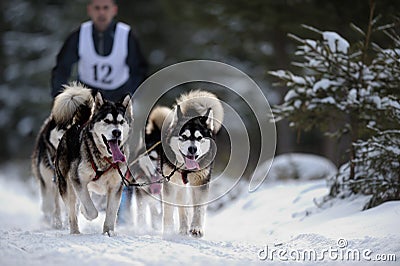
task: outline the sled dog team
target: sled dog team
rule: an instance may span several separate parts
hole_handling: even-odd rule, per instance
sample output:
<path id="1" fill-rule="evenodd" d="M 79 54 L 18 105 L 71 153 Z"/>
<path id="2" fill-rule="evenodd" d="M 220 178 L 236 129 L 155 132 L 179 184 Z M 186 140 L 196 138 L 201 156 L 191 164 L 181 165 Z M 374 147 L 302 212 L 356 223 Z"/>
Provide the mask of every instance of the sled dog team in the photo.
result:
<path id="1" fill-rule="evenodd" d="M 138 223 L 145 223 L 145 207 L 140 204 L 145 197 L 159 194 L 162 199 L 162 218 L 157 215 L 157 205 L 150 206 L 150 214 L 152 221 L 162 219 L 163 235 L 176 234 L 175 225 L 179 225 L 178 234 L 203 237 L 206 207 L 203 203 L 207 201 L 214 157 L 217 148 L 214 141 L 223 120 L 223 105 L 213 93 L 203 90 L 195 90 L 182 94 L 171 108 L 156 106 L 148 116 L 145 130 L 145 149 L 149 150 L 139 158 L 130 158 L 130 150 L 137 150 L 137 147 L 130 147 L 130 139 L 135 115 L 132 110 L 130 95 L 117 102 L 112 102 L 105 99 L 101 95 L 77 83 L 66 84 L 64 91 L 55 98 L 50 116 L 45 121 L 38 135 L 32 158 L 33 175 L 39 180 L 42 202 L 42 209 L 45 220 L 55 229 L 63 228 L 61 200 L 64 204 L 68 215 L 68 221 L 71 234 L 79 234 L 78 211 L 88 220 L 97 219 L 99 211 L 93 199 L 93 193 L 106 196 L 105 217 L 103 228 L 103 234 L 113 235 L 124 185 L 142 185 L 136 187 L 136 215 L 141 218 Z M 174 208 L 178 209 L 179 223 L 174 223 Z"/>

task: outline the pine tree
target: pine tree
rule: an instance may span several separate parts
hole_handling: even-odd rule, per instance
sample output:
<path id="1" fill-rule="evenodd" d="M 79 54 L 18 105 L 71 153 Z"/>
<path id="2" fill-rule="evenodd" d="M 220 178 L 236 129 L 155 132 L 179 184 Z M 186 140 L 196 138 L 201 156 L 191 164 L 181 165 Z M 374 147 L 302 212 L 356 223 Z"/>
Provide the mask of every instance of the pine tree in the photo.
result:
<path id="1" fill-rule="evenodd" d="M 400 47 L 399 36 L 395 30 L 396 23 L 381 27 L 377 26 L 377 19 L 373 19 L 373 1 L 371 1 L 370 22 L 366 33 L 353 25 L 353 28 L 363 36 L 363 40 L 352 44 L 335 32 L 321 31 L 311 27 L 304 27 L 319 35 L 318 40 L 304 39 L 291 34 L 290 37 L 299 43 L 296 54 L 301 60 L 293 64 L 301 68 L 302 73 L 298 75 L 282 70 L 269 72 L 274 76 L 279 78 L 289 89 L 282 104 L 274 106 L 273 110 L 276 120 L 288 119 L 292 126 L 300 130 L 309 130 L 313 128 L 318 128 L 326 134 L 339 139 L 345 135 L 350 134 L 351 144 L 349 148 L 349 162 L 340 168 L 339 174 L 331 180 L 331 190 L 328 198 L 337 197 L 346 197 L 350 195 L 360 193 L 373 196 L 364 208 L 370 208 L 388 200 L 400 199 L 400 174 L 399 170 L 400 162 L 400 76 Z M 390 38 L 394 46 L 384 49 L 371 41 L 373 31 L 384 31 Z M 331 121 L 337 122 L 333 131 Z"/>

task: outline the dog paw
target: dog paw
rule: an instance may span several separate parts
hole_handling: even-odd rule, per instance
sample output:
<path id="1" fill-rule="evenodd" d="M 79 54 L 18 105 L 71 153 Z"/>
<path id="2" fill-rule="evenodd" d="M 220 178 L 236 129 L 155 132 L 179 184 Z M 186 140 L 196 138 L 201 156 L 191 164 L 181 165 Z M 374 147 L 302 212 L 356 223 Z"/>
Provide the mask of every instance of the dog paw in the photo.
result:
<path id="1" fill-rule="evenodd" d="M 76 234 L 74 235 L 80 234 L 80 233 L 79 229 L 75 229 L 71 228 L 70 230 L 70 234 Z"/>
<path id="2" fill-rule="evenodd" d="M 111 230 L 103 230 L 103 235 L 109 235 L 107 236 L 112 237 L 116 236 L 116 235 L 115 231 Z"/>
<path id="3" fill-rule="evenodd" d="M 55 229 L 59 230 L 63 228 L 63 225 L 61 219 L 56 218 L 53 220 L 52 227 L 54 229 Z"/>
<path id="4" fill-rule="evenodd" d="M 98 216 L 98 211 L 96 209 L 92 209 L 94 210 L 88 212 L 83 204 L 82 206 L 81 204 L 80 209 L 82 214 L 87 220 L 91 221 L 97 218 Z"/>
<path id="5" fill-rule="evenodd" d="M 183 236 L 187 236 L 188 234 L 188 229 L 186 228 L 180 228 L 179 231 L 179 235 Z"/>
<path id="6" fill-rule="evenodd" d="M 191 230 L 190 228 L 190 232 L 189 230 L 191 236 L 195 238 L 200 238 L 202 237 L 204 233 L 202 229 L 198 228 L 192 228 Z"/>

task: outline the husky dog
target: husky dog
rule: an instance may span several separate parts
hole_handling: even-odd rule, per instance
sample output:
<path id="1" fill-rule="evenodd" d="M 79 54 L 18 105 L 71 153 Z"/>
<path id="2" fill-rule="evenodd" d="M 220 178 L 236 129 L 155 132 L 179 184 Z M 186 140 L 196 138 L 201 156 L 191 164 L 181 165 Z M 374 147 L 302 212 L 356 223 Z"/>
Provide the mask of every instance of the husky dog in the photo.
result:
<path id="1" fill-rule="evenodd" d="M 76 96 L 70 97 L 77 92 L 90 103 L 91 91 L 79 85 L 67 87 L 55 100 L 53 111 L 53 115 L 57 124 L 72 123 L 61 139 L 57 150 L 55 164 L 57 181 L 60 194 L 67 208 L 71 234 L 79 234 L 76 209 L 77 197 L 80 202 L 80 211 L 86 219 L 91 220 L 97 218 L 98 212 L 88 191 L 107 196 L 106 215 L 102 233 L 113 234 L 117 212 L 120 203 L 122 188 L 121 178 L 130 178 L 129 170 L 126 164 L 127 159 L 125 155 L 129 154 L 127 139 L 129 134 L 132 117 L 132 111 L 129 94 L 119 102 L 115 103 L 104 100 L 100 93 L 95 94 L 92 104 L 82 105 L 76 102 Z M 82 115 L 89 109 L 90 117 L 83 125 Z"/>
<path id="2" fill-rule="evenodd" d="M 40 130 L 37 138 L 35 144 L 32 156 L 31 166 L 33 174 L 39 182 L 41 194 L 41 208 L 44 215 L 45 222 L 49 224 L 54 228 L 59 229 L 62 227 L 61 214 L 59 201 L 60 197 L 56 183 L 55 174 L 54 161 L 57 147 L 60 140 L 66 129 L 57 127 L 51 114 L 44 122 Z"/>
<path id="3" fill-rule="evenodd" d="M 173 118 L 171 122 L 165 121 L 162 129 L 163 143 L 161 168 L 164 176 L 168 176 L 172 173 L 170 182 L 164 183 L 162 196 L 164 201 L 163 208 L 163 224 L 164 236 L 173 233 L 174 227 L 173 215 L 174 207 L 172 204 L 179 204 L 179 233 L 183 235 L 189 234 L 194 237 L 202 237 L 204 233 L 204 223 L 206 207 L 205 203 L 208 197 L 209 191 L 209 185 L 216 147 L 214 143 L 215 135 L 220 129 L 223 118 L 223 111 L 222 104 L 215 95 L 209 92 L 200 90 L 196 90 L 180 96 L 177 100 L 174 109 Z M 193 215 L 189 221 L 188 205 L 193 206 Z"/>
<path id="4" fill-rule="evenodd" d="M 141 232 L 147 232 L 148 229 L 146 220 L 147 216 L 150 223 L 151 232 L 156 232 L 161 230 L 162 208 L 161 205 L 161 191 L 162 185 L 159 183 L 154 183 L 147 186 L 137 187 L 135 188 L 136 218 L 136 223 L 138 230 L 140 227 Z M 159 160 L 158 154 L 154 151 L 149 153 L 149 154 L 138 159 L 131 169 L 135 174 L 135 180 L 139 183 L 148 183 L 156 181 L 162 178 L 158 171 L 157 167 Z M 148 208 L 149 214 L 147 211 Z"/>
<path id="5" fill-rule="evenodd" d="M 144 141 L 140 141 L 136 153 L 138 157 L 134 162 L 131 169 L 135 176 L 135 180 L 139 183 L 152 183 L 146 186 L 136 187 L 132 190 L 128 190 L 129 194 L 126 195 L 127 200 L 120 202 L 125 204 L 123 213 L 129 218 L 131 217 L 130 213 L 131 207 L 131 194 L 135 193 L 135 199 L 136 207 L 135 214 L 137 228 L 141 228 L 144 230 L 139 233 L 146 232 L 149 228 L 151 233 L 161 231 L 162 225 L 162 203 L 161 195 L 162 183 L 153 183 L 162 179 L 162 175 L 160 173 L 160 160 L 162 152 L 160 143 L 161 137 L 161 132 L 162 124 L 165 119 L 172 110 L 166 107 L 155 107 L 152 111 L 147 120 Z M 147 226 L 148 222 L 150 222 L 150 228 Z"/>
<path id="6" fill-rule="evenodd" d="M 60 196 L 56 182 L 54 162 L 58 145 L 61 138 L 67 129 L 68 127 L 68 123 L 62 123 L 57 126 L 53 113 L 44 121 L 36 140 L 32 156 L 31 166 L 33 174 L 39 182 L 42 201 L 41 205 L 45 220 L 48 223 L 54 228 L 59 229 L 62 227 L 61 214 L 59 200 L 60 202 Z M 75 103 L 82 106 L 90 104 L 87 100 L 89 97 L 81 97 L 82 92 L 78 93 L 75 91 L 69 91 L 71 97 L 75 98 Z M 80 120 L 86 120 L 83 116 Z M 71 85 L 75 86 L 76 84 Z"/>

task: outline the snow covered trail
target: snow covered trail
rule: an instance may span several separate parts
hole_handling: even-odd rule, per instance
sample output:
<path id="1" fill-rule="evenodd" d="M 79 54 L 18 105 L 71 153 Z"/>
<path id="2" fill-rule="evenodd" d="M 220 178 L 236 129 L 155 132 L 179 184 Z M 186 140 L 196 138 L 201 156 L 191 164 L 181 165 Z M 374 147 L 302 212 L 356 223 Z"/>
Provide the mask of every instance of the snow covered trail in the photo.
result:
<path id="1" fill-rule="evenodd" d="M 211 241 L 206 239 L 180 238 L 165 240 L 159 235 L 146 235 L 138 236 L 131 230 L 117 227 L 117 236 L 109 237 L 101 234 L 104 214 L 100 214 L 98 218 L 91 222 L 86 221 L 81 215 L 79 219 L 82 235 L 70 235 L 68 229 L 62 230 L 52 230 L 44 227 L 41 223 L 40 201 L 37 195 L 33 194 L 28 188 L 31 184 L 13 180 L 6 181 L 0 173 L 0 266 L 35 265 L 72 265 L 78 263 L 82 265 L 177 265 L 181 264 L 200 265 L 212 263 L 214 265 L 239 265 L 257 262 L 257 247 L 230 241 Z"/>
<path id="2" fill-rule="evenodd" d="M 212 262 L 218 265 L 227 263 L 232 264 L 244 264 L 256 261 L 256 250 L 245 252 L 243 247 L 231 243 L 201 240 L 185 240 L 167 241 L 155 236 L 143 236 L 119 235 L 114 237 L 102 236 L 97 233 L 76 236 L 67 234 L 67 232 L 14 230 L 10 232 L 2 231 L 1 252 L 1 265 L 71 265 L 75 263 L 82 265 L 177 265 L 181 264 L 202 265 Z"/>
<path id="3" fill-rule="evenodd" d="M 311 181 L 268 182 L 255 193 L 245 193 L 229 206 L 217 213 L 209 213 L 206 225 L 206 236 L 202 239 L 184 238 L 164 239 L 159 235 L 136 235 L 132 230 L 117 227 L 117 236 L 109 237 L 101 234 L 104 214 L 89 223 L 80 216 L 81 235 L 69 235 L 68 230 L 51 230 L 40 225 L 41 215 L 38 196 L 28 188 L 36 185 L 8 178 L 1 172 L 0 179 L 0 265 L 55 265 L 60 266 L 77 264 L 82 265 L 177 265 L 185 264 L 196 265 L 250 265 L 271 263 L 286 264 L 292 261 L 310 264 L 328 264 L 340 265 L 345 261 L 366 265 L 383 265 L 382 258 L 378 261 L 377 255 L 386 255 L 386 260 L 393 254 L 397 262 L 386 262 L 394 266 L 400 259 L 400 230 L 398 226 L 400 218 L 400 202 L 388 202 L 376 208 L 363 212 L 359 211 L 366 199 L 361 197 L 346 201 L 338 201 L 333 207 L 323 210 L 316 208 L 312 200 L 328 193 L 324 180 Z M 344 257 L 344 251 L 359 252 L 361 257 L 350 259 Z M 338 254 L 323 253 L 327 249 L 339 250 Z M 365 257 L 365 250 L 370 251 Z M 306 216 L 310 211 L 314 214 Z"/>

